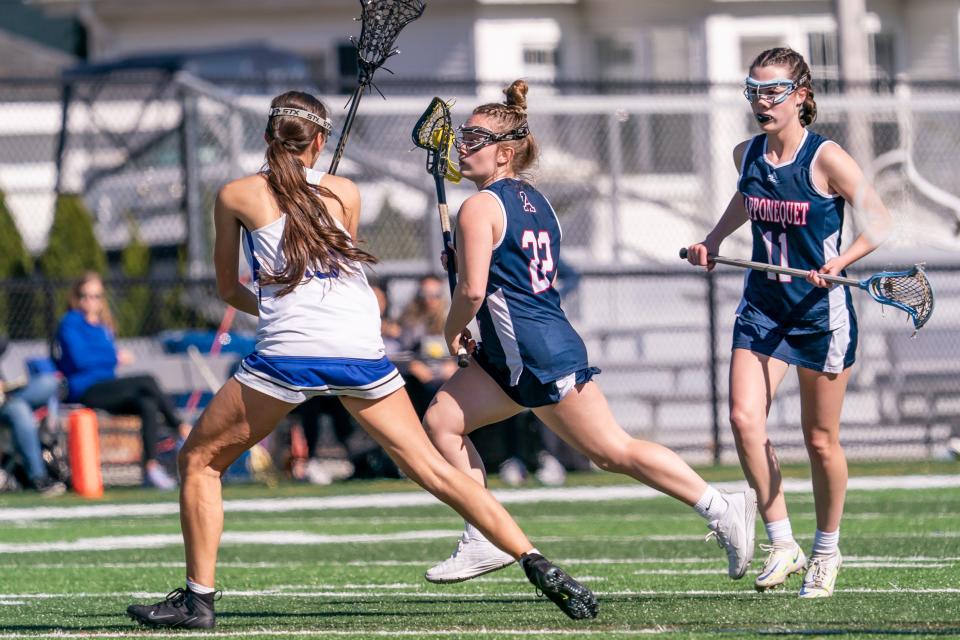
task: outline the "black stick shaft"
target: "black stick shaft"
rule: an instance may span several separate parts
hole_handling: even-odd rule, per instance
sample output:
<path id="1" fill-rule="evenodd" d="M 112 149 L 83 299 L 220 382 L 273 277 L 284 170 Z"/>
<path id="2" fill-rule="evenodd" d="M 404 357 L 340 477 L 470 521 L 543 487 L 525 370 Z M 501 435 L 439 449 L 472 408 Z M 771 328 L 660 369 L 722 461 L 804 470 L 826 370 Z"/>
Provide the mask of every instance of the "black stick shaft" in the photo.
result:
<path id="1" fill-rule="evenodd" d="M 457 279 L 456 277 L 457 269 L 455 261 L 455 257 L 450 247 L 452 243 L 452 233 L 445 193 L 444 177 L 440 176 L 434 176 L 438 200 L 438 209 L 443 239 L 443 250 L 447 258 L 446 263 L 446 268 L 451 295 L 456 287 Z"/>
<path id="2" fill-rule="evenodd" d="M 328 173 L 335 175 L 344 151 L 349 135 L 365 86 L 363 83 L 358 85 L 351 98 L 350 107 L 339 138 L 338 144 L 334 153 Z"/>
<path id="3" fill-rule="evenodd" d="M 452 298 L 457 282 L 457 269 L 455 256 L 451 248 L 453 240 L 445 192 L 444 175 L 434 175 L 438 201 L 438 205 L 444 249 L 444 253 L 446 257 L 446 268 L 449 288 Z M 460 344 L 457 353 L 457 365 L 462 368 L 469 365 L 469 357 L 465 347 Z"/>

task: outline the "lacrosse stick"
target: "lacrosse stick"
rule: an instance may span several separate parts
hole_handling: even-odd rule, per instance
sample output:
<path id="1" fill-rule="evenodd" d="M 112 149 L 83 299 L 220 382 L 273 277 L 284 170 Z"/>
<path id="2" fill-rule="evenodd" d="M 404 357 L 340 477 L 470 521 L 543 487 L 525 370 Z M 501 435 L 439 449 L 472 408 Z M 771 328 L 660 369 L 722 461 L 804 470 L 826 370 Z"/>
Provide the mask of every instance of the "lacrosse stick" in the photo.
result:
<path id="1" fill-rule="evenodd" d="M 372 85 L 373 76 L 376 70 L 381 67 L 388 58 L 400 52 L 393 46 L 400 32 L 407 24 L 420 17 L 426 7 L 422 0 L 360 0 L 361 8 L 361 33 L 358 39 L 351 37 L 351 41 L 356 47 L 358 63 L 358 85 L 350 100 L 349 109 L 329 170 L 329 174 L 335 174 L 343 154 L 362 94 Z"/>
<path id="2" fill-rule="evenodd" d="M 438 202 L 438 206 L 449 287 L 452 295 L 457 281 L 455 260 L 450 248 L 452 244 L 452 235 L 444 184 L 445 177 L 455 183 L 459 182 L 461 177 L 457 166 L 451 160 L 450 156 L 454 143 L 454 133 L 448 104 L 436 96 L 413 128 L 411 136 L 415 145 L 427 151 L 426 169 L 434 178 Z M 457 354 L 458 366 L 467 367 L 469 360 L 466 350 L 461 344 Z"/>
<path id="3" fill-rule="evenodd" d="M 877 273 L 861 281 L 855 279 L 821 274 L 822 278 L 828 282 L 865 290 L 879 303 L 892 306 L 906 312 L 911 318 L 916 332 L 925 325 L 931 316 L 934 308 L 934 294 L 930 283 L 921 265 L 916 265 L 909 270 L 893 272 L 887 271 Z M 795 276 L 803 278 L 809 273 L 804 270 L 751 261 L 709 255 L 709 260 L 722 264 L 766 272 Z M 680 249 L 680 258 L 687 259 L 687 249 Z"/>

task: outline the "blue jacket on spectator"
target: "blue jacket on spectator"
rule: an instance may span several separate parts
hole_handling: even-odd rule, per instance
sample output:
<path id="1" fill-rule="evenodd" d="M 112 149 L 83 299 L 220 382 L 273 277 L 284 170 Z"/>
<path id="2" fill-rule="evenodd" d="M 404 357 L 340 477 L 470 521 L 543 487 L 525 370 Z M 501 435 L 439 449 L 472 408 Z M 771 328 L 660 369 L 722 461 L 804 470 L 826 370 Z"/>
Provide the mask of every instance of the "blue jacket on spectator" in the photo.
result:
<path id="1" fill-rule="evenodd" d="M 67 402 L 79 402 L 85 391 L 95 383 L 116 378 L 115 369 L 118 362 L 116 349 L 112 335 L 105 327 L 89 323 L 81 312 L 73 309 L 65 314 L 58 328 L 56 338 L 59 349 L 57 360 L 57 366 L 67 379 L 68 387 Z"/>

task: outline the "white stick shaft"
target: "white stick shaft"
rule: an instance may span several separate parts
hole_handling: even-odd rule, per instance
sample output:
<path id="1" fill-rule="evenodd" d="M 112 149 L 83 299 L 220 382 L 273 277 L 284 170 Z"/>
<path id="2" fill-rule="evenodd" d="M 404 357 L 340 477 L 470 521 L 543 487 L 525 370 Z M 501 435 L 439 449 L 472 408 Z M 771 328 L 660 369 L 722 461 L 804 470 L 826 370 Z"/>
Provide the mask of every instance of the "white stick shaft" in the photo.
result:
<path id="1" fill-rule="evenodd" d="M 720 264 L 752 269 L 765 272 L 769 272 L 805 278 L 809 272 L 804 270 L 745 260 L 731 258 L 727 258 L 722 256 L 711 256 L 712 260 Z M 824 280 L 828 282 L 847 286 L 860 287 L 860 282 L 855 279 L 829 275 L 820 275 Z"/>
<path id="2" fill-rule="evenodd" d="M 192 345 L 187 347 L 187 352 L 191 360 L 201 375 L 211 392 L 216 393 L 222 385 L 222 383 L 213 372 L 196 346 Z"/>

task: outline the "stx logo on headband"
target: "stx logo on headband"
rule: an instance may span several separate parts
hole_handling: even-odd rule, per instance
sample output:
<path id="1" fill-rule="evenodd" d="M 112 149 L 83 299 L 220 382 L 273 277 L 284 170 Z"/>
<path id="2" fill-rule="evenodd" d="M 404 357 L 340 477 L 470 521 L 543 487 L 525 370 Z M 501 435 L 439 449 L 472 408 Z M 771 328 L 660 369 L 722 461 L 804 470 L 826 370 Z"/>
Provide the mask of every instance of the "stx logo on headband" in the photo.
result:
<path id="1" fill-rule="evenodd" d="M 323 118 L 318 115 L 308 111 L 296 108 L 284 107 L 277 107 L 270 109 L 268 116 L 271 118 L 277 116 L 282 116 L 297 117 L 308 120 L 316 124 L 329 133 L 332 128 L 332 121 L 326 118 Z"/>

